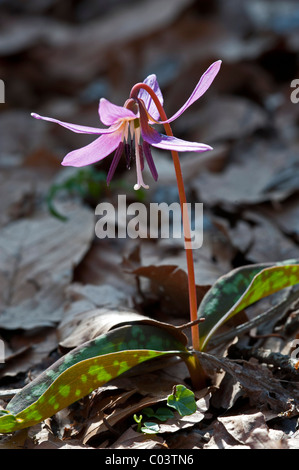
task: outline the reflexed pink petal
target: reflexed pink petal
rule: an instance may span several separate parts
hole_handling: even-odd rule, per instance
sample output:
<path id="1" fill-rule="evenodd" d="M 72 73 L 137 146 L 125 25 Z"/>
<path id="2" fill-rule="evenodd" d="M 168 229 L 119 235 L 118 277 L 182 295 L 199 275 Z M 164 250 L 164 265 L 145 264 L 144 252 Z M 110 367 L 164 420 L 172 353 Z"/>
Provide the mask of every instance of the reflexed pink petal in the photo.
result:
<path id="1" fill-rule="evenodd" d="M 174 150 L 180 152 L 202 152 L 212 150 L 212 147 L 202 143 L 192 142 L 187 141 L 171 136 L 164 135 L 159 133 L 153 129 L 154 132 L 142 137 L 150 144 L 155 147 L 167 150 Z"/>
<path id="2" fill-rule="evenodd" d="M 62 162 L 62 166 L 69 166 L 80 167 L 88 165 L 94 163 L 103 159 L 114 151 L 122 140 L 122 132 L 116 132 L 109 135 L 105 135 L 101 136 L 91 143 L 86 146 L 79 149 L 73 151 L 67 154 Z"/>
<path id="3" fill-rule="evenodd" d="M 35 113 L 31 113 L 31 116 L 37 119 L 39 119 L 51 122 L 56 123 L 74 132 L 78 133 L 95 134 L 99 134 L 110 133 L 115 132 L 115 128 L 113 129 L 107 128 L 109 129 L 103 129 L 85 126 L 70 123 L 59 121 L 59 120 L 47 117 L 41 116 Z"/>
<path id="4" fill-rule="evenodd" d="M 143 89 L 142 88 L 139 92 L 138 97 L 139 98 L 143 100 L 145 104 L 145 106 L 150 115 L 157 121 L 160 117 L 159 113 L 152 99 L 147 91 Z M 143 82 L 144 83 L 151 87 L 156 94 L 162 106 L 163 106 L 163 96 L 161 91 L 155 74 L 152 74 L 147 77 Z"/>
<path id="5" fill-rule="evenodd" d="M 141 132 L 143 140 L 147 142 L 155 147 L 168 150 L 175 150 L 181 152 L 190 151 L 201 152 L 209 150 L 212 150 L 212 147 L 204 144 L 195 142 L 191 142 L 176 138 L 172 136 L 168 136 L 161 134 L 154 129 L 148 124 L 146 112 L 142 106 L 140 106 L 140 116 Z"/>
<path id="6" fill-rule="evenodd" d="M 170 118 L 166 121 L 160 123 L 166 122 L 170 123 L 176 119 L 189 107 L 196 101 L 205 93 L 212 83 L 219 71 L 222 61 L 218 60 L 211 65 L 202 76 L 199 81 L 192 93 L 184 105 Z"/>
<path id="7" fill-rule="evenodd" d="M 106 99 L 102 97 L 99 104 L 99 113 L 101 121 L 104 125 L 110 126 L 116 123 L 121 120 L 126 119 L 135 119 L 136 115 L 130 110 L 121 106 L 117 106 Z"/>

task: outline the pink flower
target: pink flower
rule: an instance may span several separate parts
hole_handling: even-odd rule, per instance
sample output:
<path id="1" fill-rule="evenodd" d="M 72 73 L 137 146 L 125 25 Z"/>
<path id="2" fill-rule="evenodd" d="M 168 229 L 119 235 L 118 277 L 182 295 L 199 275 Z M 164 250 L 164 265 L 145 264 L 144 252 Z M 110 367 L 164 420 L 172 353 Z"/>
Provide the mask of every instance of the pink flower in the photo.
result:
<path id="1" fill-rule="evenodd" d="M 76 133 L 82 133 L 100 135 L 97 139 L 82 148 L 73 151 L 67 154 L 62 162 L 64 166 L 82 167 L 102 160 L 115 151 L 107 177 L 107 184 L 110 183 L 120 159 L 124 155 L 129 169 L 133 158 L 135 158 L 137 179 L 134 189 L 144 188 L 148 190 L 149 186 L 144 183 L 142 173 L 144 166 L 144 157 L 155 181 L 159 177 L 151 153 L 150 146 L 166 150 L 203 152 L 211 149 L 211 147 L 202 143 L 190 142 L 171 136 L 164 135 L 153 129 L 152 124 L 163 124 L 163 121 L 159 121 L 160 115 L 151 97 L 144 89 L 140 89 L 137 98 L 129 98 L 123 106 L 116 106 L 103 97 L 99 104 L 99 115 L 101 122 L 108 128 L 97 128 L 78 125 L 64 122 L 32 113 L 33 118 L 54 122 Z M 212 83 L 220 68 L 221 64 L 220 60 L 213 63 L 202 76 L 186 103 L 170 118 L 166 122 L 170 123 L 180 116 L 183 112 L 205 93 Z M 150 75 L 143 82 L 152 88 L 158 97 L 163 106 L 163 97 L 155 75 Z"/>

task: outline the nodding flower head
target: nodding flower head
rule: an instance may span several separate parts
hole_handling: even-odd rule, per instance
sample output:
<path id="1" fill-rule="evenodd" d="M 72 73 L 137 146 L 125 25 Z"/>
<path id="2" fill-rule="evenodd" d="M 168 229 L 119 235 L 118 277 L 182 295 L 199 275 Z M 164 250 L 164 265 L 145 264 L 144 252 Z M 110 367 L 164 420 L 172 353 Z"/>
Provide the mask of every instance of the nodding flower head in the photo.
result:
<path id="1" fill-rule="evenodd" d="M 106 128 L 97 128 L 73 124 L 32 113 L 32 117 L 56 123 L 74 132 L 99 135 L 94 141 L 80 149 L 74 150 L 67 154 L 61 164 L 67 166 L 81 167 L 100 161 L 114 153 L 107 177 L 107 184 L 109 184 L 122 157 L 124 158 L 128 169 L 135 163 L 137 179 L 133 189 L 150 188 L 143 180 L 144 161 L 146 161 L 154 180 L 157 181 L 158 175 L 151 152 L 151 146 L 166 150 L 203 152 L 211 149 L 211 147 L 202 143 L 191 142 L 157 132 L 152 125 L 170 123 L 180 116 L 187 108 L 203 95 L 212 83 L 220 68 L 222 61 L 215 61 L 207 70 L 200 79 L 194 90 L 184 105 L 170 118 L 165 121 L 161 121 L 159 112 L 150 94 L 141 87 L 137 95 L 129 98 L 123 106 L 118 106 L 103 98 L 99 101 L 99 118 Z M 142 82 L 151 88 L 163 107 L 163 97 L 155 75 L 150 75 Z"/>

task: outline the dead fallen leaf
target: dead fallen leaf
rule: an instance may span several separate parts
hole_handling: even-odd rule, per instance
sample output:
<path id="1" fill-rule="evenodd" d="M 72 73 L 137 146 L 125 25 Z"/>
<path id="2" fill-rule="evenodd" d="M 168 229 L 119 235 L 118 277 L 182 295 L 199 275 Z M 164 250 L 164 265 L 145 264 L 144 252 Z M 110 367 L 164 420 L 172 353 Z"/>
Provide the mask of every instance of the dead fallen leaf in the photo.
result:
<path id="1" fill-rule="evenodd" d="M 233 148 L 231 153 L 230 162 L 223 172 L 217 174 L 204 171 L 193 180 L 191 184 L 198 195 L 198 199 L 209 206 L 220 205 L 221 207 L 234 208 L 244 205 L 253 205 L 268 201 L 280 201 L 285 199 L 296 191 L 294 184 L 291 181 L 282 187 L 278 186 L 269 186 L 270 181 L 276 176 L 293 165 L 294 155 L 294 150 L 290 150 L 283 146 L 279 147 L 273 143 L 260 141 L 257 139 L 250 143 L 246 143 L 246 149 L 241 142 Z"/>
<path id="2" fill-rule="evenodd" d="M 294 242 L 283 234 L 270 219 L 256 212 L 246 211 L 243 216 L 246 221 L 252 226 L 248 227 L 252 237 L 252 243 L 246 254 L 247 259 L 256 263 L 274 261 L 280 261 L 288 259 L 298 259 L 299 255 L 299 248 Z"/>
<path id="3" fill-rule="evenodd" d="M 16 333 L 12 335 L 9 341 L 9 346 L 5 347 L 5 362 L 2 366 L 0 372 L 0 377 L 15 377 L 20 373 L 24 373 L 31 369 L 31 371 L 41 364 L 48 364 L 49 356 L 57 347 L 57 339 L 56 330 L 53 328 L 47 328 L 29 333 L 26 335 Z"/>
<path id="4" fill-rule="evenodd" d="M 164 0 L 161 4 L 161 0 L 145 0 L 142 5 L 136 4 L 129 7 L 120 8 L 103 18 L 101 16 L 94 18 L 87 25 L 83 24 L 76 27 L 67 26 L 63 28 L 59 22 L 57 26 L 57 33 L 50 30 L 55 28 L 51 23 L 46 27 L 45 32 L 41 31 L 37 33 L 42 34 L 47 42 L 54 47 L 51 54 L 45 61 L 46 73 L 56 79 L 68 79 L 72 76 L 72 81 L 81 81 L 93 75 L 100 69 L 106 67 L 105 60 L 99 62 L 98 57 L 104 58 L 111 48 L 118 47 L 119 41 L 124 44 L 164 28 L 176 19 L 184 9 L 191 4 L 191 0 L 174 0 L 170 3 Z M 68 54 L 69 47 L 73 48 L 74 54 Z M 138 17 L 138 21 L 133 20 Z M 110 31 L 114 31 L 113 36 Z"/>
<path id="5" fill-rule="evenodd" d="M 0 138 L 1 142 L 0 163 L 0 168 L 14 168 L 23 163 L 28 155 L 29 155 L 39 147 L 42 148 L 47 148 L 47 139 L 46 135 L 47 129 L 45 128 L 42 129 L 38 122 L 30 116 L 30 111 L 26 112 L 27 111 L 17 110 L 8 110 L 4 113 L 0 113 Z M 32 135 L 34 135 L 34 139 L 32 139 Z"/>
<path id="6" fill-rule="evenodd" d="M 241 361 L 241 364 L 228 359 L 225 357 L 220 358 L 206 353 L 200 352 L 199 357 L 203 362 L 203 366 L 209 368 L 223 370 L 234 377 L 235 380 L 240 383 L 245 397 L 249 397 L 250 403 L 261 410 L 266 409 L 270 410 L 278 415 L 280 413 L 289 412 L 290 416 L 299 414 L 296 406 L 291 409 L 290 399 L 299 402 L 299 388 L 293 382 L 291 391 L 281 385 L 279 380 L 273 377 L 272 373 L 262 364 L 245 361 Z"/>
<path id="7" fill-rule="evenodd" d="M 35 217 L 14 222 L 3 228 L 0 233 L 0 254 L 1 262 L 0 279 L 2 287 L 0 295 L 0 327 L 7 329 L 29 329 L 42 326 L 52 326 L 60 320 L 61 312 L 60 308 L 64 299 L 64 289 L 71 280 L 74 266 L 79 263 L 89 247 L 93 237 L 93 213 L 86 208 L 71 205 L 65 209 L 69 218 L 67 222 L 62 222 L 47 214 L 36 215 Z"/>
<path id="8" fill-rule="evenodd" d="M 150 436 L 140 433 L 138 433 L 131 428 L 128 428 L 112 445 L 107 448 L 110 449 L 163 449 L 164 439 L 158 435 Z M 164 445 L 165 449 L 168 447 Z"/>
<path id="9" fill-rule="evenodd" d="M 189 129 L 195 128 L 195 141 L 210 142 L 211 144 L 229 141 L 250 135 L 256 130 L 268 127 L 268 119 L 264 110 L 250 100 L 233 96 L 227 96 L 225 97 L 217 97 L 217 99 L 210 99 L 208 103 L 201 107 L 200 111 L 196 113 L 191 111 L 184 118 L 182 121 L 178 121 L 177 126 L 182 126 Z"/>
<path id="10" fill-rule="evenodd" d="M 132 246 L 132 241 L 134 242 L 134 246 L 136 249 L 136 240 L 126 240 L 124 246 L 115 246 L 115 239 L 107 239 L 101 240 L 98 239 L 94 240 L 88 252 L 74 273 L 74 280 L 79 283 L 86 284 L 92 284 L 97 285 L 108 284 L 121 292 L 125 292 L 129 298 L 136 293 L 136 284 L 135 280 L 132 276 L 127 274 L 122 265 L 124 255 L 127 256 Z"/>
<path id="11" fill-rule="evenodd" d="M 16 433 L 5 435 L 1 435 L 0 438 L 0 449 L 24 449 L 24 447 L 27 437 L 28 430 L 24 429 Z"/>
<path id="12" fill-rule="evenodd" d="M 139 320 L 144 320 L 144 316 L 134 311 L 129 309 L 130 300 L 127 293 L 106 284 L 98 286 L 89 285 L 71 284 L 66 290 L 67 299 L 63 311 L 63 317 L 57 329 L 60 345 L 67 348 L 76 346 L 95 337 L 105 333 L 115 326 L 121 323 Z"/>
<path id="13" fill-rule="evenodd" d="M 116 430 L 120 428 L 122 422 L 127 419 L 131 417 L 133 423 L 133 414 L 140 412 L 144 408 L 149 407 L 157 403 L 163 399 L 157 401 L 157 398 L 145 397 L 147 398 L 143 398 L 137 402 L 131 399 L 126 407 L 119 408 L 113 409 L 109 415 L 107 409 L 103 412 L 99 412 L 98 416 L 91 420 L 89 422 L 84 433 L 83 443 L 86 444 L 92 439 L 96 436 L 99 438 L 99 436 L 103 435 L 112 428 Z"/>
<path id="14" fill-rule="evenodd" d="M 64 440 L 60 439 L 54 435 L 44 423 L 41 423 L 30 428 L 27 438 L 25 442 L 25 448 L 30 449 L 92 449 L 92 447 L 87 446 L 83 444 L 80 439 L 74 439 Z"/>
<path id="15" fill-rule="evenodd" d="M 150 287 L 146 287 L 149 291 L 149 296 L 154 296 L 160 300 L 162 310 L 177 315 L 185 315 L 188 310 L 189 301 L 188 292 L 188 284 L 186 260 L 185 253 L 181 253 L 175 256 L 159 259 L 154 257 L 150 260 L 149 258 L 144 262 L 149 263 L 136 269 L 131 273 L 150 280 Z M 204 256 L 201 257 L 201 251 L 194 261 L 195 276 L 198 304 L 209 289 L 220 275 L 226 271 L 216 263 Z"/>
<path id="16" fill-rule="evenodd" d="M 217 419 L 213 424 L 213 429 L 211 438 L 208 443 L 203 445 L 203 449 L 232 449 L 230 448 L 239 449 L 250 449 L 248 445 L 241 444 L 230 435 L 227 431 L 224 425 Z"/>
<path id="17" fill-rule="evenodd" d="M 237 441 L 241 444 L 248 446 L 253 449 L 272 448 L 285 448 L 286 441 L 282 438 L 276 439 L 274 443 L 271 434 L 270 436 L 270 431 L 266 423 L 265 418 L 261 412 L 249 414 L 245 413 L 237 416 L 218 417 L 218 419 L 224 426 L 227 432 Z"/>
<path id="18" fill-rule="evenodd" d="M 262 207 L 261 212 L 266 215 L 268 219 L 272 222 L 286 235 L 298 243 L 299 239 L 299 205 L 298 196 L 294 194 L 294 196 L 281 204 L 274 207 Z"/>

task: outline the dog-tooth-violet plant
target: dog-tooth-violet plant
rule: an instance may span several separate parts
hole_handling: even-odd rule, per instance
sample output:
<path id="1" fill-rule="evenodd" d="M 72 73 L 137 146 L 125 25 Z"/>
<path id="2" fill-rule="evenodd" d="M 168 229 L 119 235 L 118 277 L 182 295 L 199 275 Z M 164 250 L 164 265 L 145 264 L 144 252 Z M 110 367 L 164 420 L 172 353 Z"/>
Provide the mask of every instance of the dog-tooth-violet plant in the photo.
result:
<path id="1" fill-rule="evenodd" d="M 134 187 L 135 191 L 141 188 L 149 189 L 143 178 L 144 161 L 146 161 L 154 180 L 158 180 L 158 173 L 151 152 L 151 146 L 162 149 L 171 151 L 176 175 L 182 218 L 187 264 L 190 315 L 192 339 L 192 346 L 194 350 L 199 350 L 200 343 L 197 322 L 197 308 L 196 289 L 189 217 L 187 211 L 186 198 L 178 152 L 204 152 L 212 149 L 209 145 L 195 142 L 191 142 L 174 137 L 171 128 L 170 123 L 179 117 L 196 101 L 207 91 L 220 69 L 222 61 L 218 60 L 211 65 L 201 77 L 195 88 L 183 106 L 171 117 L 167 118 L 163 105 L 163 97 L 155 74 L 150 75 L 142 82 L 134 85 L 128 98 L 123 106 L 116 105 L 104 98 L 100 99 L 98 112 L 101 121 L 107 128 L 96 128 L 69 123 L 32 113 L 32 117 L 56 123 L 76 133 L 84 133 L 98 136 L 93 142 L 81 148 L 68 153 L 62 161 L 62 165 L 67 166 L 81 167 L 100 161 L 114 153 L 107 177 L 107 184 L 109 184 L 122 157 L 126 160 L 127 169 L 131 168 L 131 162 L 135 161 L 137 181 Z M 200 368 L 197 357 L 193 356 L 193 363 L 189 361 L 189 369 L 195 383 Z M 163 124 L 166 135 L 160 133 L 152 127 L 156 124 Z"/>

